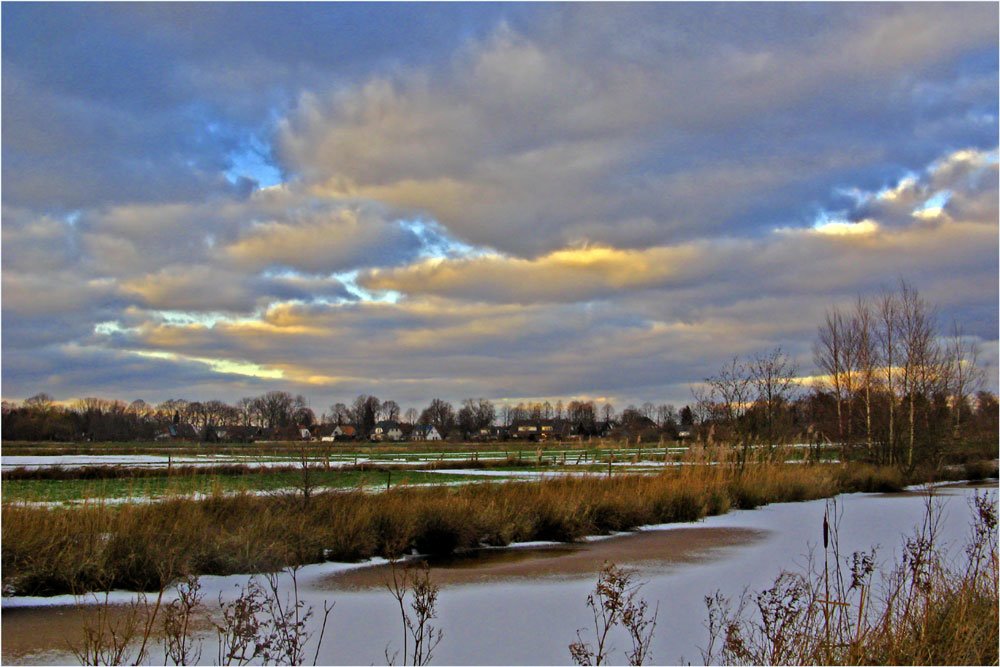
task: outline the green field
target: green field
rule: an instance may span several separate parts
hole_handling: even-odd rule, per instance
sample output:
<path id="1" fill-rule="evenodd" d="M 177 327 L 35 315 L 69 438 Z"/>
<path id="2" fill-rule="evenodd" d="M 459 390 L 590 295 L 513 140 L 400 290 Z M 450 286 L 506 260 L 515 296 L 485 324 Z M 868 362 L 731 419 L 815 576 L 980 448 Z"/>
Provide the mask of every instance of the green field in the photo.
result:
<path id="1" fill-rule="evenodd" d="M 301 491 L 304 476 L 301 471 L 263 471 L 240 475 L 216 475 L 207 470 L 203 474 L 150 476 L 112 479 L 7 479 L 2 482 L 2 502 L 78 502 L 86 500 L 117 499 L 136 499 L 199 494 L 203 495 L 289 491 Z M 473 474 L 447 475 L 401 469 L 389 471 L 326 470 L 310 468 L 307 484 L 316 492 L 326 489 L 382 489 L 401 485 L 450 483 L 480 481 L 487 479 L 500 480 L 505 478 L 478 476 Z"/>
<path id="2" fill-rule="evenodd" d="M 540 451 L 548 455 L 561 455 L 564 451 L 568 457 L 577 457 L 585 452 L 590 456 L 607 452 L 656 448 L 662 452 L 665 446 L 675 451 L 682 451 L 687 448 L 681 443 L 672 442 L 626 443 L 595 438 L 591 440 L 532 442 L 521 440 L 482 442 L 396 442 L 376 443 L 360 441 L 338 442 L 334 443 L 281 441 L 246 443 L 150 442 L 45 442 L 3 441 L 0 447 L 3 455 L 130 455 L 141 454 L 185 456 L 209 454 L 243 456 L 263 456 L 296 457 L 304 452 L 307 456 L 359 457 L 422 456 L 435 455 L 474 456 L 534 456 Z"/>
<path id="3" fill-rule="evenodd" d="M 66 456 L 65 468 L 46 467 L 36 472 L 6 469 L 3 474 L 2 502 L 79 503 L 86 500 L 115 500 L 302 490 L 303 483 L 302 460 L 309 461 L 308 485 L 311 490 L 359 488 L 372 491 L 403 484 L 447 484 L 524 479 L 519 473 L 538 471 L 572 473 L 643 474 L 660 470 L 666 464 L 692 458 L 704 461 L 703 455 L 673 443 L 630 444 L 606 441 L 541 442 L 514 441 L 475 443 L 365 443 L 278 442 L 226 445 L 184 442 L 86 443 L 47 443 L 3 442 L 3 456 Z M 170 457 L 171 468 L 115 466 L 114 456 L 147 455 Z M 108 466 L 96 465 L 84 469 L 74 468 L 73 456 L 109 456 Z M 445 475 L 413 469 L 414 465 L 423 468 L 489 469 L 493 476 L 471 472 Z M 797 460 L 817 453 L 801 447 L 788 447 L 779 456 L 785 460 Z M 288 464 L 279 469 L 246 467 L 255 463 Z M 823 450 L 823 459 L 836 455 L 835 450 Z M 327 462 L 341 467 L 326 467 Z"/>

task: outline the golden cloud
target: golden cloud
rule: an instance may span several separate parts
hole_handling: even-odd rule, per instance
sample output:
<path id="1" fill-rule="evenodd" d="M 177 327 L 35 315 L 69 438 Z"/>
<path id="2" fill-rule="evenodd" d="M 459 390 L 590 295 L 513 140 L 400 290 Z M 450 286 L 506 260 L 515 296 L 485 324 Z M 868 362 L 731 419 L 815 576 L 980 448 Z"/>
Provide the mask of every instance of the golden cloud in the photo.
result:
<path id="1" fill-rule="evenodd" d="M 464 297 L 480 293 L 489 300 L 490 296 L 515 295 L 515 300 L 540 301 L 552 300 L 571 301 L 625 289 L 640 289 L 690 277 L 693 268 L 700 271 L 698 260 L 705 256 L 700 244 L 660 247 L 643 250 L 627 250 L 604 246 L 596 246 L 558 250 L 534 259 L 524 259 L 495 254 L 475 258 L 455 260 L 432 259 L 398 269 L 370 271 L 359 280 L 368 289 L 391 290 Z"/>

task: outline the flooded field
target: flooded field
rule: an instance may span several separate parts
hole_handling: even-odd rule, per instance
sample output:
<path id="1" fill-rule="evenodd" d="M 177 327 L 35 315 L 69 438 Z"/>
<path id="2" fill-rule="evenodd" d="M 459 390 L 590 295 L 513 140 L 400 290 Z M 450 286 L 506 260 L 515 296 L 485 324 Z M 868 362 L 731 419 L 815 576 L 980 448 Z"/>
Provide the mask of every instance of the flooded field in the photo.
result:
<path id="1" fill-rule="evenodd" d="M 644 598 L 659 606 L 659 619 L 653 644 L 653 663 L 701 662 L 700 648 L 706 641 L 704 597 L 718 590 L 728 596 L 737 597 L 747 586 L 759 589 L 771 583 L 780 570 L 801 570 L 811 551 L 822 550 L 822 520 L 828 503 L 821 501 L 776 504 L 749 511 L 736 511 L 695 523 L 647 527 L 634 533 L 592 539 L 570 545 L 546 543 L 505 549 L 486 549 L 467 556 L 431 561 L 432 578 L 441 586 L 436 624 L 445 634 L 435 654 L 434 664 L 570 664 L 567 646 L 592 621 L 585 603 L 601 565 L 608 560 L 637 570 Z M 303 600 L 320 610 L 324 600 L 336 601 L 318 662 L 325 664 L 384 664 L 387 646 L 390 654 L 400 648 L 401 634 L 397 604 L 385 588 L 389 567 L 378 563 L 362 566 L 327 563 L 303 568 L 298 577 Z M 43 600 L 6 598 L 2 609 L 3 661 L 9 664 L 72 663 L 68 645 L 81 639 L 84 620 L 96 613 L 94 607 L 75 608 L 72 597 Z M 924 509 L 924 494 L 916 491 L 893 494 L 855 494 L 839 496 L 841 553 L 878 546 L 881 563 L 893 561 L 903 536 L 920 523 Z M 935 493 L 942 505 L 941 536 L 958 555 L 969 530 L 968 500 L 977 489 L 996 489 L 996 484 L 985 486 L 953 485 L 938 488 Z M 203 577 L 204 601 L 214 607 L 220 593 L 229 598 L 246 577 Z M 203 663 L 215 662 L 214 633 L 204 632 Z M 612 661 L 622 663 L 626 638 L 618 637 Z M 154 654 L 152 663 L 163 662 Z"/>
<path id="2" fill-rule="evenodd" d="M 367 452 L 363 453 L 310 450 L 305 457 L 310 463 L 334 466 L 347 466 L 365 464 L 400 466 L 438 463 L 515 461 L 519 464 L 536 463 L 540 465 L 583 466 L 605 463 L 611 458 L 615 467 L 641 462 L 649 465 L 662 464 L 664 459 L 684 454 L 688 448 L 613 448 L 589 450 L 574 450 L 519 448 L 514 447 L 504 450 L 485 449 L 471 452 L 455 451 L 396 453 Z M 173 455 L 165 454 L 25 454 L 3 455 L 0 459 L 3 471 L 17 468 L 40 469 L 55 467 L 76 468 L 103 466 L 120 466 L 132 468 L 165 468 L 169 466 L 215 466 L 238 465 L 265 467 L 296 465 L 302 460 L 295 450 L 285 454 L 269 454 L 254 452 L 243 454 L 225 454 L 185 452 Z"/>

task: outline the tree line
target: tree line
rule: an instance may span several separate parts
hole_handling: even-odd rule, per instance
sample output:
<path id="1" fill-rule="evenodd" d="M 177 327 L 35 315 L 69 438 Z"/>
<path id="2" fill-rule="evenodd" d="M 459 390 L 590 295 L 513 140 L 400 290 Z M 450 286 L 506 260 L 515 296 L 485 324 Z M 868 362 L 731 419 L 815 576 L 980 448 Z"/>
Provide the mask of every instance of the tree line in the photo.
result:
<path id="1" fill-rule="evenodd" d="M 845 457 L 910 467 L 921 461 L 940 458 L 949 447 L 960 442 L 997 442 L 997 396 L 982 389 L 984 374 L 978 363 L 978 347 L 955 322 L 946 332 L 939 327 L 937 311 L 909 284 L 901 280 L 898 288 L 869 299 L 858 296 L 850 308 L 831 307 L 818 327 L 813 354 L 817 376 L 803 379 L 794 360 L 780 348 L 728 361 L 718 372 L 692 388 L 695 401 L 678 410 L 671 404 L 630 405 L 618 413 L 612 403 L 577 400 L 526 402 L 499 405 L 484 398 L 467 398 L 457 406 L 436 397 L 421 411 L 367 394 L 358 395 L 351 404 L 336 402 L 318 418 L 303 396 L 275 390 L 230 404 L 215 399 L 203 402 L 171 399 L 156 405 L 88 397 L 64 407 L 43 392 L 18 404 L 3 403 L 3 437 L 9 440 L 138 440 L 155 438 L 169 423 L 188 425 L 202 434 L 212 427 L 237 427 L 272 430 L 293 427 L 309 428 L 319 423 L 355 425 L 363 438 L 382 420 L 435 427 L 442 436 L 469 437 L 493 426 L 508 427 L 520 421 L 559 420 L 581 437 L 606 433 L 613 423 L 620 433 L 674 439 L 687 432 L 696 438 L 736 443 L 745 456 L 758 446 L 771 447 L 794 441 L 837 444 Z"/>
<path id="2" fill-rule="evenodd" d="M 756 445 L 772 446 L 795 439 L 839 444 L 844 457 L 910 468 L 924 461 L 938 462 L 955 444 L 972 441 L 996 446 L 998 404 L 995 395 L 981 388 L 986 375 L 978 363 L 978 348 L 957 322 L 942 330 L 937 311 L 911 284 L 901 280 L 896 290 L 885 290 L 874 298 L 857 297 L 851 308 L 831 307 L 818 327 L 813 356 L 818 375 L 805 384 L 793 360 L 779 348 L 748 358 L 735 357 L 694 390 L 701 423 L 715 437 L 737 443 L 745 454 Z"/>
<path id="3" fill-rule="evenodd" d="M 231 405 L 219 400 L 201 401 L 170 399 L 154 405 L 140 399 L 130 402 L 91 397 L 81 399 L 68 406 L 60 405 L 49 394 L 39 393 L 20 404 L 4 401 L 3 406 L 3 437 L 9 440 L 74 440 L 119 441 L 153 439 L 171 424 L 188 425 L 201 435 L 213 427 L 275 430 L 292 427 L 309 428 L 319 424 L 354 425 L 361 434 L 369 434 L 378 422 L 398 422 L 413 425 L 434 426 L 443 437 L 455 434 L 468 437 L 495 426 L 508 427 L 520 421 L 560 420 L 570 425 L 574 433 L 589 435 L 597 433 L 601 423 L 654 425 L 676 431 L 680 422 L 693 423 L 693 411 L 687 405 L 679 412 L 671 405 L 654 406 L 649 401 L 638 407 L 630 405 L 618 415 L 612 403 L 587 401 L 526 402 L 499 406 L 484 398 L 467 398 L 457 406 L 436 397 L 421 411 L 411 407 L 404 411 L 395 400 L 382 400 L 375 395 L 361 394 L 350 404 L 339 402 L 317 417 L 303 396 L 281 391 L 270 391 L 260 396 L 243 398 Z"/>

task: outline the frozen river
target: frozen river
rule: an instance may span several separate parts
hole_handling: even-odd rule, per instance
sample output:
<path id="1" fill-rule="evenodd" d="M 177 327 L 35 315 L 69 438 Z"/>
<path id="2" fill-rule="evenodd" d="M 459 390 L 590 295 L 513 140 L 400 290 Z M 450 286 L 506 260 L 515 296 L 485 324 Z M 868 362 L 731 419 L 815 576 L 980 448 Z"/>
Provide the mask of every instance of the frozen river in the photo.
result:
<path id="1" fill-rule="evenodd" d="M 758 590 L 769 585 L 782 570 L 801 571 L 812 548 L 821 556 L 822 522 L 827 501 L 777 504 L 750 511 L 736 511 L 696 523 L 649 527 L 638 532 L 569 545 L 536 545 L 513 549 L 487 550 L 472 557 L 434 563 L 431 574 L 441 587 L 435 624 L 445 632 L 433 664 L 571 664 L 567 645 L 575 639 L 577 629 L 591 627 L 592 620 L 585 600 L 605 559 L 637 569 L 644 598 L 660 607 L 651 661 L 656 664 L 701 663 L 700 649 L 706 642 L 704 597 L 718 591 L 736 599 L 746 587 Z M 365 567 L 325 564 L 304 568 L 298 577 L 304 600 L 319 610 L 325 600 L 336 601 L 319 660 L 320 664 L 385 664 L 385 648 L 398 649 L 400 640 L 399 612 L 395 601 L 383 586 L 388 570 L 378 564 Z M 70 599 L 41 601 L 7 598 L 3 605 L 3 663 L 67 662 L 66 642 L 78 637 L 84 616 L 94 611 L 61 605 Z M 841 554 L 879 545 L 879 560 L 886 565 L 897 557 L 902 538 L 921 523 L 925 500 L 919 492 L 894 494 L 856 494 L 839 496 Z M 957 484 L 936 490 L 943 506 L 942 537 L 957 555 L 969 532 L 968 502 L 975 489 Z M 205 602 L 215 602 L 220 591 L 227 593 L 246 577 L 204 577 Z M 202 662 L 212 662 L 216 654 L 212 637 L 206 636 Z M 621 664 L 627 639 L 618 636 L 612 662 Z"/>

